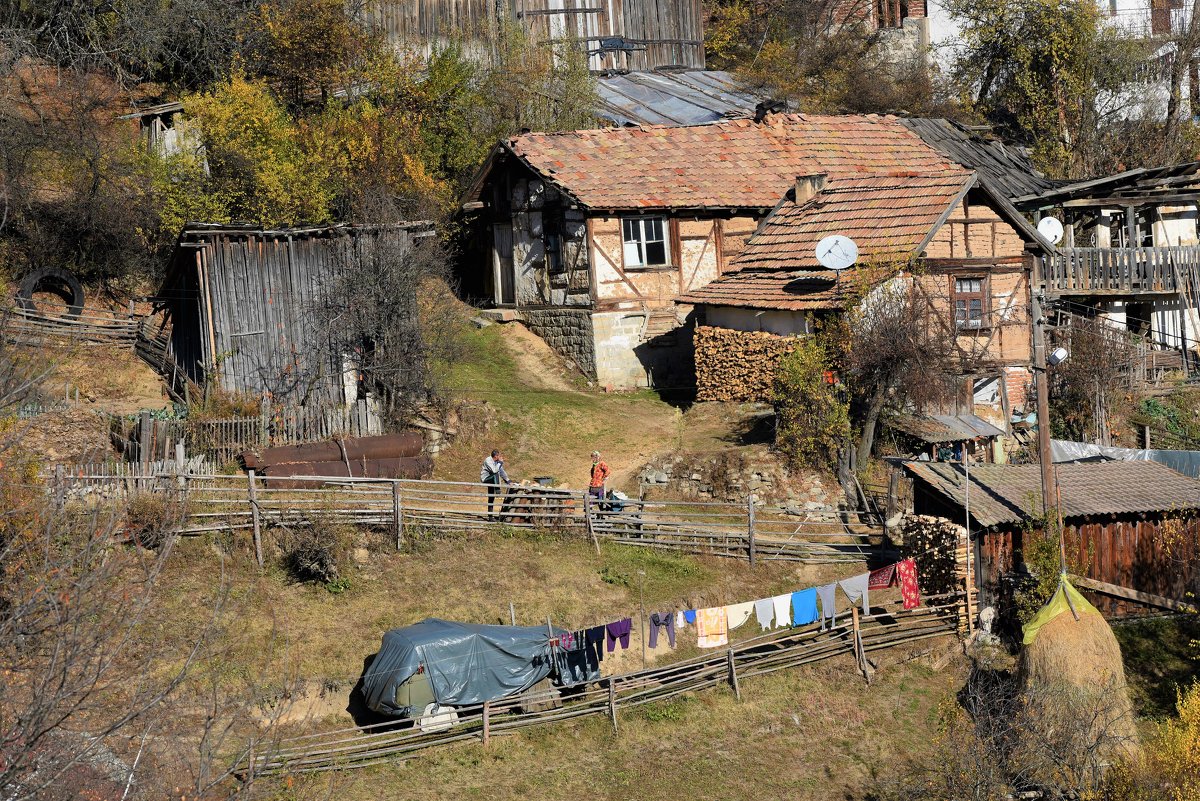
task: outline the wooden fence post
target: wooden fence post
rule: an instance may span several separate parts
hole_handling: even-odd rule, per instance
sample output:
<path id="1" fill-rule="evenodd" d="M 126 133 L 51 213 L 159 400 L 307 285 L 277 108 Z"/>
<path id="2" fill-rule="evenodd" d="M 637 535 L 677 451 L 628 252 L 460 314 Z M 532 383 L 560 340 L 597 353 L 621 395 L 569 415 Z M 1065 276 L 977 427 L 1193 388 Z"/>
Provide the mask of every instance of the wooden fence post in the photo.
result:
<path id="1" fill-rule="evenodd" d="M 754 499 L 754 495 L 752 493 L 748 495 L 747 503 L 748 523 L 748 556 L 751 567 L 755 567 L 756 561 L 755 524 Z"/>
<path id="2" fill-rule="evenodd" d="M 593 524 L 590 501 L 591 497 L 590 492 L 585 490 L 583 496 L 583 507 L 586 529 L 593 543 L 597 555 L 601 554 L 597 538 Z"/>
<path id="3" fill-rule="evenodd" d="M 490 701 L 485 701 L 483 705 L 482 716 L 482 742 L 485 747 L 489 744 L 490 736 Z"/>
<path id="4" fill-rule="evenodd" d="M 616 708 L 615 685 L 614 681 L 611 677 L 608 684 L 608 703 L 611 722 L 614 734 L 618 733 L 617 712 Z"/>
<path id="5" fill-rule="evenodd" d="M 253 528 L 253 537 L 256 559 L 260 568 L 264 567 L 264 560 L 261 539 L 260 520 L 259 509 L 256 495 L 255 478 L 255 469 L 250 469 L 248 477 L 248 497 L 251 511 Z"/>
<path id="6" fill-rule="evenodd" d="M 734 649 L 729 648 L 727 652 L 727 656 L 729 675 L 729 680 L 735 694 L 736 700 L 741 701 L 740 688 L 736 672 Z"/>
<path id="7" fill-rule="evenodd" d="M 396 543 L 397 551 L 402 550 L 404 533 L 402 501 L 399 480 L 392 481 L 392 498 L 394 525 L 396 537 Z"/>
<path id="8" fill-rule="evenodd" d="M 55 466 L 55 483 L 56 507 L 57 511 L 61 513 L 65 507 L 66 488 L 65 473 L 65 467 L 60 464 Z"/>

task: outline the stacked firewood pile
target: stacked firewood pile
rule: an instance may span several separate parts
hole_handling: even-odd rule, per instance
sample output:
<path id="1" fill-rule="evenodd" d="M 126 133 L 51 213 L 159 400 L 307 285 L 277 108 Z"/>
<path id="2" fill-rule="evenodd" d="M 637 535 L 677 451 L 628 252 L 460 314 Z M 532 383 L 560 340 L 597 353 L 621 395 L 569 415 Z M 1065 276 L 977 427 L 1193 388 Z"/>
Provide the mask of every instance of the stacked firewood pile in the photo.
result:
<path id="1" fill-rule="evenodd" d="M 695 331 L 695 357 L 698 401 L 769 402 L 776 365 L 781 358 L 794 348 L 794 340 L 765 332 L 747 332 L 721 328 L 700 326 Z"/>

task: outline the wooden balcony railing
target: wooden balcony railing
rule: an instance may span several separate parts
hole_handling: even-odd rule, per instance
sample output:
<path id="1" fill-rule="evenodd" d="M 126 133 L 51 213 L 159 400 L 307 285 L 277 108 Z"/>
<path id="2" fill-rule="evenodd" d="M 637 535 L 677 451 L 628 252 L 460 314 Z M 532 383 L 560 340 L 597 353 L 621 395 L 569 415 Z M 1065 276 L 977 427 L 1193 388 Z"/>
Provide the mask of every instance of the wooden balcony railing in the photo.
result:
<path id="1" fill-rule="evenodd" d="M 1041 258 L 1040 274 L 1043 288 L 1049 293 L 1085 295 L 1128 295 L 1179 292 L 1179 277 L 1186 277 L 1190 269 L 1200 268 L 1200 246 L 1174 246 L 1168 247 L 1110 248 L 1060 248 L 1057 254 Z"/>

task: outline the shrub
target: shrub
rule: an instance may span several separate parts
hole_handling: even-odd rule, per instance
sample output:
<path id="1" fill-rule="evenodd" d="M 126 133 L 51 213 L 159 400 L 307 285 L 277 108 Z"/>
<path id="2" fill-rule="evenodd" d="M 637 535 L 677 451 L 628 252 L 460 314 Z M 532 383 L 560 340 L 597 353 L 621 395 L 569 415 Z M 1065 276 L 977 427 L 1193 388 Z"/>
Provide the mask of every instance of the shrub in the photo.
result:
<path id="1" fill-rule="evenodd" d="M 185 497 L 181 493 L 141 492 L 130 497 L 125 509 L 126 530 L 131 540 L 139 546 L 150 549 L 158 549 L 165 543 L 170 535 L 187 518 L 187 506 Z"/>
<path id="2" fill-rule="evenodd" d="M 1117 801 L 1195 801 L 1200 798 L 1200 772 L 1196 771 L 1200 763 L 1200 682 L 1195 682 L 1185 691 L 1177 691 L 1177 718 L 1160 723 L 1139 754 L 1115 765 L 1106 778 L 1105 797 Z"/>
<path id="3" fill-rule="evenodd" d="M 817 339 L 811 337 L 799 340 L 792 353 L 781 359 L 775 373 L 773 396 L 777 419 L 775 447 L 790 465 L 832 469 L 836 467 L 839 450 L 846 445 L 850 427 L 848 405 L 825 379 L 829 361 L 826 351 Z"/>
<path id="4" fill-rule="evenodd" d="M 345 589 L 342 583 L 345 578 L 354 532 L 352 528 L 317 516 L 309 526 L 286 531 L 282 545 L 284 565 L 290 575 L 299 582 L 315 582 L 330 587 Z"/>

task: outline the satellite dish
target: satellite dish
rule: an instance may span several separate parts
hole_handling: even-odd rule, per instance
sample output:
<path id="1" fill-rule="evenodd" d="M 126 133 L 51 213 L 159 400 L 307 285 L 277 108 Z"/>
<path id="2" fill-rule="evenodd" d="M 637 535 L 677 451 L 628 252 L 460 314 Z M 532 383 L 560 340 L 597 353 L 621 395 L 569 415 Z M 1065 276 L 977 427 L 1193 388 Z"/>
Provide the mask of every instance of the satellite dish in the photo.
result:
<path id="1" fill-rule="evenodd" d="M 816 258 L 820 264 L 830 270 L 839 271 L 849 268 L 857 262 L 858 252 L 857 246 L 852 239 L 842 235 L 832 235 L 824 238 L 817 245 L 815 250 Z"/>
<path id="2" fill-rule="evenodd" d="M 1059 220 L 1053 217 L 1044 217 L 1038 222 L 1037 229 L 1041 236 L 1052 245 L 1056 245 L 1061 242 L 1064 234 L 1064 226 Z"/>

